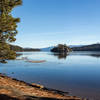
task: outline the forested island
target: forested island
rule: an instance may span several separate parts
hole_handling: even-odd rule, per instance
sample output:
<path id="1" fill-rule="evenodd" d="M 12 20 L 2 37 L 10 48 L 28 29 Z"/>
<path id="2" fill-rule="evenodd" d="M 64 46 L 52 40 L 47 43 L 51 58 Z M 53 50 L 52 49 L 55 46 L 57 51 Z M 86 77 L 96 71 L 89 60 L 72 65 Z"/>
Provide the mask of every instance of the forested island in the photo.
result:
<path id="1" fill-rule="evenodd" d="M 61 53 L 67 54 L 67 53 L 72 51 L 72 49 L 66 45 L 60 44 L 57 45 L 57 46 L 50 50 L 52 51 L 50 52 Z"/>

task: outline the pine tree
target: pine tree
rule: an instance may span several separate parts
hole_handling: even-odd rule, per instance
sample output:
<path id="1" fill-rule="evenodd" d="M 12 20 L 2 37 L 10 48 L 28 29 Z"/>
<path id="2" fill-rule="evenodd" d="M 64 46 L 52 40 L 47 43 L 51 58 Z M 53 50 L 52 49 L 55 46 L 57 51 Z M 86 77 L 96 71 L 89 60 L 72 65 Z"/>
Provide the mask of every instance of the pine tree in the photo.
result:
<path id="1" fill-rule="evenodd" d="M 8 43 L 13 42 L 17 39 L 15 37 L 17 33 L 16 27 L 17 29 L 17 23 L 21 21 L 20 20 L 19 18 L 14 18 L 11 13 L 11 12 L 13 9 L 14 8 L 17 6 L 22 4 L 22 0 L 0 0 L 0 59 L 3 58 L 9 59 L 10 57 L 13 58 L 14 58 L 16 57 L 12 57 L 10 56 L 12 55 L 13 56 L 16 54 L 12 51 L 11 51 L 9 46 Z M 8 55 L 9 52 L 9 56 Z"/>

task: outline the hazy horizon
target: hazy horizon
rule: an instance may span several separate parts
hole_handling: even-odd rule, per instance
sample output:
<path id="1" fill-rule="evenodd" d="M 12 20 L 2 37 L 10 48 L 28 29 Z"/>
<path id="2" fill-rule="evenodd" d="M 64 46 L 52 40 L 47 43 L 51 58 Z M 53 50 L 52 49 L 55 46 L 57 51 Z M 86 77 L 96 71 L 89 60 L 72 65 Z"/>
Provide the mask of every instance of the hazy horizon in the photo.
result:
<path id="1" fill-rule="evenodd" d="M 59 44 L 76 45 L 84 45 L 97 43 L 99 42 L 100 32 L 100 8 L 99 3 L 100 5 L 100 0 L 28 0 L 23 0 L 23 5 L 19 7 L 16 8 L 13 12 L 13 16 L 22 18 L 21 19 L 21 23 L 19 24 L 18 25 L 18 30 L 19 32 L 16 38 L 17 38 L 17 40 L 14 44 L 24 47 L 41 48 L 47 47 Z"/>

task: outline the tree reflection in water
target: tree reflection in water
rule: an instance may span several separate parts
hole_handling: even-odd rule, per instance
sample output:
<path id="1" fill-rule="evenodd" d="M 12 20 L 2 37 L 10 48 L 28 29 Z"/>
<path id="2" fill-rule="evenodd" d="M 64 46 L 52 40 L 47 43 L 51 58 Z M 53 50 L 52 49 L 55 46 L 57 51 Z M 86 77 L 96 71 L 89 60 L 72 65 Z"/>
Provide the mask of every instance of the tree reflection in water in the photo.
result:
<path id="1" fill-rule="evenodd" d="M 67 53 L 53 53 L 53 55 L 58 57 L 58 59 L 66 59 L 69 54 Z"/>

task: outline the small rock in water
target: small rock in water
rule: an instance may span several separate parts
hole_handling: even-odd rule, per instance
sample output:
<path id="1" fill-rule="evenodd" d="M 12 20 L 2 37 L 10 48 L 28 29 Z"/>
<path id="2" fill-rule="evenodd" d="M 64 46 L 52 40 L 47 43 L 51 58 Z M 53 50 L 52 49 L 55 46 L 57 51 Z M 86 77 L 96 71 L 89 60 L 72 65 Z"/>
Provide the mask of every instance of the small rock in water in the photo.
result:
<path id="1" fill-rule="evenodd" d="M 44 87 L 43 85 L 39 85 L 39 84 L 32 83 L 32 85 L 37 87 L 41 89 L 45 88 Z"/>
<path id="2" fill-rule="evenodd" d="M 0 63 L 7 63 L 7 61 L 3 60 L 1 60 Z"/>

